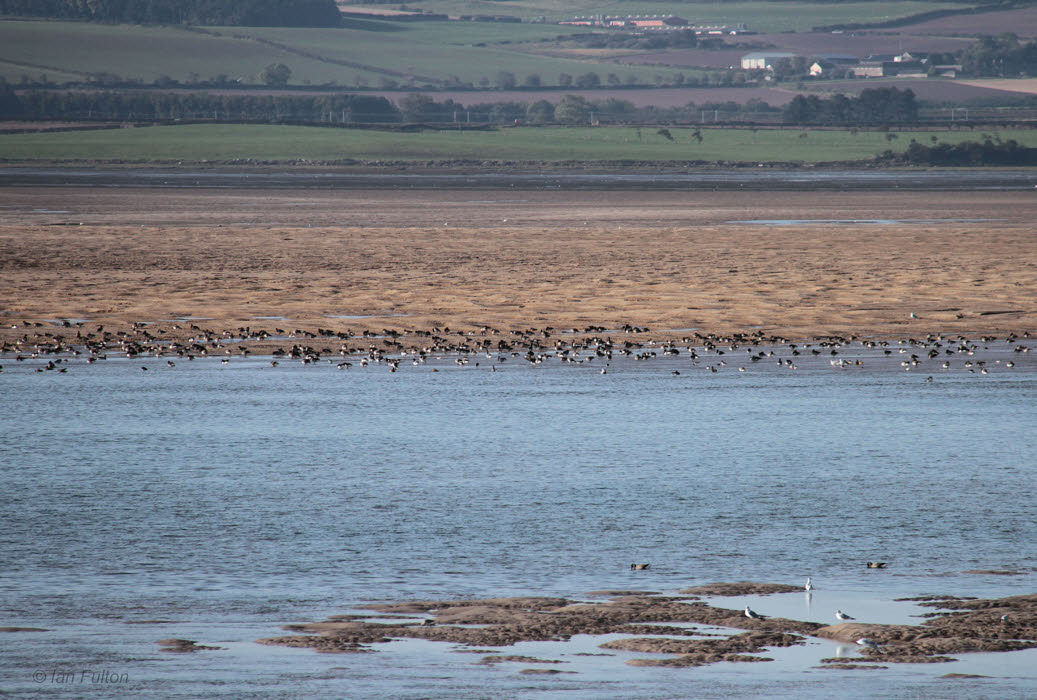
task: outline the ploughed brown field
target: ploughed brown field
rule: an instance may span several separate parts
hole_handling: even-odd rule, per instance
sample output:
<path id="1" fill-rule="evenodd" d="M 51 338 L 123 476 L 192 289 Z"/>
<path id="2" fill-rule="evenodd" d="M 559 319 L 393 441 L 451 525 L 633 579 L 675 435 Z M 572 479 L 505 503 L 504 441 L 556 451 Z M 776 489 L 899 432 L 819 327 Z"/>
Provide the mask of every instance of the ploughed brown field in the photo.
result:
<path id="1" fill-rule="evenodd" d="M 659 331 L 694 328 L 706 332 L 762 331 L 796 338 L 826 333 L 889 336 L 1034 330 L 1037 325 L 1037 196 L 1032 192 L 574 192 L 515 190 L 237 190 L 62 188 L 4 188 L 0 190 L 0 304 L 5 338 L 22 337 L 21 322 L 84 318 L 116 328 L 138 322 L 187 317 L 204 318 L 207 327 L 378 328 L 576 327 L 627 323 Z M 754 220 L 814 220 L 776 226 Z M 852 223 L 845 220 L 897 220 L 883 223 Z"/>
<path id="2" fill-rule="evenodd" d="M 996 10 L 971 14 L 955 15 L 917 23 L 894 30 L 880 30 L 916 34 L 969 36 L 996 35 L 1009 31 L 1023 38 L 1037 36 L 1037 8 L 1029 7 L 1010 10 Z"/>

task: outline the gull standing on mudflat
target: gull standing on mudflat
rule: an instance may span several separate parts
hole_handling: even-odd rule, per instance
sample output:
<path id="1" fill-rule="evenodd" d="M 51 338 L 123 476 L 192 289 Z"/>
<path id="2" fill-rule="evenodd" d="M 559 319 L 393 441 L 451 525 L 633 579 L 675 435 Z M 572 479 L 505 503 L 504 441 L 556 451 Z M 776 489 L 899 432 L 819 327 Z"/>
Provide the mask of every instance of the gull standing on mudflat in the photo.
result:
<path id="1" fill-rule="evenodd" d="M 856 644 L 872 649 L 878 652 L 882 652 L 880 646 L 875 642 L 863 637 L 856 640 Z"/>
<path id="2" fill-rule="evenodd" d="M 850 620 L 854 620 L 855 618 L 844 613 L 840 610 L 836 610 L 835 616 L 841 621 Z"/>
<path id="3" fill-rule="evenodd" d="M 762 620 L 766 619 L 766 616 L 761 615 L 750 609 L 747 605 L 744 610 L 744 615 L 749 618 Z"/>

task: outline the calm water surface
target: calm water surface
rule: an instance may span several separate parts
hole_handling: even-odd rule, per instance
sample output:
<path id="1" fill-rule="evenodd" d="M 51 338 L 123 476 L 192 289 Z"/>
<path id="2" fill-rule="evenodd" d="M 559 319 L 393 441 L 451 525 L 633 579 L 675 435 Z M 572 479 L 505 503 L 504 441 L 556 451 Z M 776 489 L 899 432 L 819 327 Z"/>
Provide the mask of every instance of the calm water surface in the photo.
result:
<path id="1" fill-rule="evenodd" d="M 390 373 L 383 365 L 345 370 L 258 358 L 180 360 L 170 369 L 163 358 L 112 359 L 92 365 L 70 358 L 68 374 L 33 371 L 46 361 L 4 358 L 0 386 L 6 408 L 0 440 L 0 625 L 43 627 L 52 631 L 3 633 L 0 690 L 23 696 L 100 697 L 155 693 L 168 697 L 645 697 L 1025 697 L 1037 694 L 1037 653 L 972 655 L 954 664 L 908 665 L 883 671 L 816 670 L 819 658 L 857 653 L 826 641 L 768 654 L 777 662 L 676 670 L 626 667 L 627 655 L 574 657 L 573 651 L 595 652 L 602 638 L 577 638 L 571 646 L 533 642 L 503 651 L 537 656 L 567 654 L 576 673 L 544 678 L 520 676 L 515 666 L 485 666 L 443 644 L 398 640 L 373 654 L 331 655 L 253 644 L 291 622 L 315 621 L 369 601 L 533 594 L 584 598 L 586 591 L 633 587 L 664 591 L 725 579 L 799 583 L 811 575 L 818 589 L 811 602 L 799 594 L 722 601 L 726 605 L 828 622 L 837 607 L 868 621 L 915 622 L 926 611 L 891 599 L 921 593 L 998 596 L 1037 591 L 1037 510 L 1033 498 L 1037 444 L 1037 359 L 998 342 L 984 351 L 990 374 L 969 373 L 956 358 L 950 371 L 933 361 L 906 373 L 897 357 L 862 348 L 843 355 L 865 364 L 838 370 L 825 358 L 800 358 L 795 372 L 766 360 L 737 373 L 735 361 L 713 374 L 681 357 L 641 362 L 618 358 L 602 376 L 599 364 L 529 366 L 517 359 L 491 368 L 443 361 Z M 224 648 L 185 656 L 158 652 L 155 640 L 181 636 Z M 107 686 L 61 675 L 85 670 L 127 676 Z M 938 678 L 949 671 L 994 676 L 965 682 Z M 975 569 L 1012 569 L 1017 577 L 963 573 Z M 891 561 L 887 571 L 868 571 L 863 561 Z M 653 563 L 648 572 L 630 572 L 633 560 Z"/>

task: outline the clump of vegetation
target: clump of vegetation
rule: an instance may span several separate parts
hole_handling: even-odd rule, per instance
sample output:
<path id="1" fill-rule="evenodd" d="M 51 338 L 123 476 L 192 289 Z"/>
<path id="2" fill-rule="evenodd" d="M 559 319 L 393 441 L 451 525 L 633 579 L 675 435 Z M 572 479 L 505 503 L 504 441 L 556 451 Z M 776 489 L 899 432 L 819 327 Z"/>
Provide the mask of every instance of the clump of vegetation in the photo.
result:
<path id="1" fill-rule="evenodd" d="M 1004 142 L 999 138 L 986 136 L 982 142 L 968 141 L 955 144 L 937 143 L 929 147 L 913 139 L 904 153 L 897 155 L 887 152 L 881 157 L 886 160 L 894 160 L 915 165 L 940 166 L 1028 166 L 1037 165 L 1037 148 L 1025 147 L 1012 138 Z"/>
<path id="2" fill-rule="evenodd" d="M 961 63 L 964 71 L 972 75 L 1012 77 L 1037 74 L 1037 40 L 1028 42 L 1024 44 L 1020 43 L 1018 36 L 1012 33 L 1007 33 L 996 36 L 983 36 L 974 44 L 968 47 L 962 54 Z"/>
<path id="3" fill-rule="evenodd" d="M 867 124 L 913 123 L 918 121 L 918 106 L 913 91 L 894 88 L 874 88 L 863 90 L 858 97 L 848 97 L 839 93 L 825 100 L 815 95 L 798 95 L 783 108 L 783 121 L 788 124 L 846 125 Z"/>

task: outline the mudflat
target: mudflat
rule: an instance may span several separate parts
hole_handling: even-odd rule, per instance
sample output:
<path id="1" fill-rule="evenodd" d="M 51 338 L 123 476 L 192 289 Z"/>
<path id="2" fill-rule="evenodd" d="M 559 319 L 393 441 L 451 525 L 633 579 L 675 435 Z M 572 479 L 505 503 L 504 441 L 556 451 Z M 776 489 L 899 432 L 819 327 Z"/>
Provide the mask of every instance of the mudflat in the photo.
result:
<path id="1" fill-rule="evenodd" d="M 0 306 L 5 328 L 22 321 L 85 319 L 114 326 L 177 318 L 200 318 L 209 326 L 282 325 L 305 329 L 350 327 L 451 328 L 616 325 L 726 333 L 759 329 L 796 338 L 819 334 L 906 335 L 1024 331 L 1037 326 L 1037 195 L 1024 191 L 737 192 L 497 190 L 378 190 L 50 187 L 0 187 Z"/>

